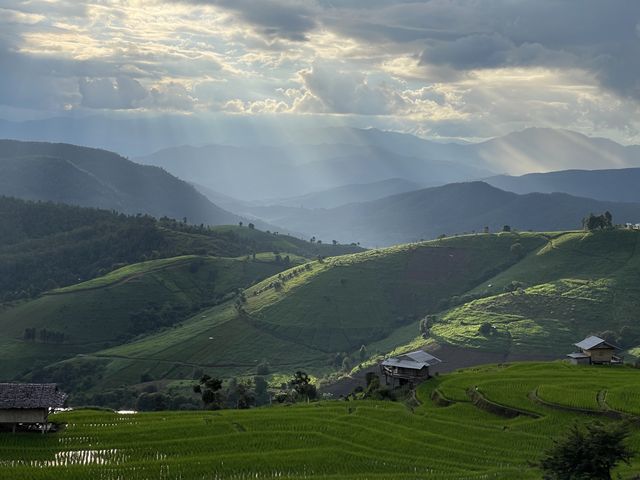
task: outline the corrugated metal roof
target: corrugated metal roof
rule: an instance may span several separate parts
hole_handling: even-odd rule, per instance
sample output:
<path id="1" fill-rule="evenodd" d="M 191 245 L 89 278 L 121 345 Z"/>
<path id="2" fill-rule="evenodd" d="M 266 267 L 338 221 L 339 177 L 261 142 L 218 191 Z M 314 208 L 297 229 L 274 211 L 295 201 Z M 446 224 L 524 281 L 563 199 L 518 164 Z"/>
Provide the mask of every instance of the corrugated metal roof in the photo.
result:
<path id="1" fill-rule="evenodd" d="M 603 339 L 599 337 L 595 336 L 591 336 L 586 338 L 580 342 L 574 345 L 580 348 L 585 350 L 589 350 L 604 343 L 605 344 L 612 348 L 617 348 L 610 344 Z"/>
<path id="2" fill-rule="evenodd" d="M 578 359 L 579 358 L 589 358 L 589 355 L 582 353 L 579 352 L 575 353 L 567 354 L 567 357 Z"/>
<path id="3" fill-rule="evenodd" d="M 400 358 L 404 357 L 408 357 L 412 360 L 417 362 L 421 362 L 430 365 L 441 363 L 441 360 L 430 354 L 422 350 L 418 350 L 416 351 L 410 352 L 401 356 Z"/>
<path id="4" fill-rule="evenodd" d="M 52 383 L 46 384 L 10 383 L 0 383 L 0 409 L 20 409 L 43 408 L 61 408 L 64 404 L 67 395 L 58 390 L 57 385 Z"/>
<path id="5" fill-rule="evenodd" d="M 441 360 L 421 350 L 418 351 L 410 352 L 397 357 L 389 358 L 382 362 L 382 366 L 388 366 L 405 368 L 419 370 L 425 367 L 432 366 L 442 362 Z"/>

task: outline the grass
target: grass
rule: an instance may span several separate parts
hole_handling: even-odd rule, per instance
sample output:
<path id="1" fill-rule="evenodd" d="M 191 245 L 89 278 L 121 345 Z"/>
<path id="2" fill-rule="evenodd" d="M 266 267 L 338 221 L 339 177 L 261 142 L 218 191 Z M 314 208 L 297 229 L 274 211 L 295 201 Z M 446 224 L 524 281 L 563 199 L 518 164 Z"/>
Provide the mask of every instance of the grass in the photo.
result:
<path id="1" fill-rule="evenodd" d="M 622 384 L 639 384 L 640 371 L 629 368 L 577 367 L 559 363 L 525 363 L 521 364 L 484 366 L 437 377 L 423 384 L 417 392 L 422 405 L 412 410 L 399 403 L 368 401 L 339 402 L 335 401 L 248 410 L 143 413 L 132 415 L 86 410 L 56 414 L 53 418 L 68 425 L 62 432 L 48 435 L 18 434 L 0 434 L 0 464 L 4 476 L 17 480 L 102 478 L 109 479 L 183 478 L 242 479 L 256 478 L 307 479 L 538 479 L 542 473 L 531 466 L 562 432 L 573 424 L 592 420 L 593 416 L 550 408 L 534 402 L 527 394 L 541 386 L 571 385 L 567 393 L 578 392 L 583 382 L 597 383 L 612 391 Z M 495 403 L 536 412 L 540 416 L 507 418 L 479 409 L 462 392 L 477 387 Z M 431 391 L 436 388 L 456 402 L 449 407 L 438 407 L 429 400 Z M 620 466 L 613 474 L 627 478 L 640 467 L 640 459 L 636 458 L 630 466 Z M 640 430 L 634 425 L 629 445 L 637 452 L 640 447 Z M 636 395 L 634 405 L 640 401 Z"/>
<path id="2" fill-rule="evenodd" d="M 640 238 L 639 232 L 614 230 L 605 232 L 513 233 L 466 235 L 316 260 L 282 272 L 273 263 L 275 253 L 258 254 L 255 263 L 243 257 L 232 259 L 208 259 L 196 275 L 189 272 L 193 257 L 178 257 L 172 261 L 162 260 L 126 267 L 111 274 L 0 312 L 0 345 L 0 376 L 9 377 L 37 360 L 42 366 L 66 358 L 65 368 L 101 364 L 101 387 L 108 388 L 135 383 L 147 372 L 155 379 L 168 381 L 189 378 L 197 368 L 222 377 L 252 375 L 261 360 L 270 362 L 273 373 L 287 375 L 299 368 L 319 377 L 333 373 L 336 353 L 347 352 L 356 365 L 361 344 L 371 357 L 422 347 L 426 341 L 418 336 L 418 322 L 425 314 L 438 314 L 438 321 L 432 329 L 428 341 L 507 354 L 557 357 L 573 351 L 572 344 L 590 334 L 611 330 L 632 354 L 640 343 L 636 314 L 640 306 L 640 259 L 635 251 Z M 187 305 L 194 310 L 169 328 L 134 338 L 117 338 L 128 328 L 129 312 L 146 307 L 151 297 Z M 45 327 L 69 333 L 68 341 L 61 345 L 26 345 L 21 339 L 25 326 Z M 218 298 L 242 285 L 246 299 L 239 311 L 234 304 L 236 298 L 211 306 L 203 305 L 203 299 Z M 243 227 L 224 227 L 247 237 L 268 234 Z M 504 294 L 504 286 L 520 281 L 525 288 Z M 515 243 L 522 244 L 523 257 L 517 258 L 510 250 Z M 480 334 L 480 325 L 491 323 L 491 333 Z M 209 287 L 211 269 L 218 286 Z M 283 236 L 269 235 L 276 241 L 290 241 Z M 304 258 L 290 254 L 294 264 Z"/>
<path id="3" fill-rule="evenodd" d="M 77 364 L 99 358 L 111 361 L 105 376 L 105 384 L 113 385 L 139 378 L 142 373 L 150 371 L 155 378 L 176 379 L 191 373 L 194 367 L 200 367 L 220 376 L 252 374 L 258 362 L 264 359 L 270 363 L 275 373 L 290 373 L 300 367 L 315 375 L 330 373 L 335 352 L 347 352 L 356 357 L 357 350 L 364 344 L 370 352 L 390 350 L 415 336 L 418 320 L 424 313 L 437 311 L 439 303 L 455 295 L 461 295 L 501 269 L 509 267 L 515 261 L 509 247 L 518 240 L 530 251 L 544 244 L 545 237 L 533 235 L 478 235 L 407 245 L 314 261 L 303 267 L 298 267 L 266 279 L 245 290 L 246 302 L 240 312 L 230 303 L 199 312 L 177 328 L 142 338 L 137 341 L 94 353 L 90 356 L 72 360 Z M 277 289 L 271 286 L 276 282 L 281 286 Z"/>
<path id="4" fill-rule="evenodd" d="M 572 344 L 590 334 L 612 331 L 627 348 L 640 344 L 640 329 L 637 325 L 636 313 L 640 307 L 640 255 L 636 254 L 640 236 L 637 232 L 618 230 L 608 232 L 559 234 L 542 248 L 528 255 L 520 262 L 477 287 L 473 292 L 485 296 L 445 312 L 441 317 L 441 322 L 432 329 L 433 336 L 440 342 L 507 353 L 526 353 L 553 355 L 571 351 Z M 524 284 L 524 288 L 512 293 L 502 293 L 505 286 L 513 282 Z M 488 335 L 479 334 L 479 327 L 484 323 L 492 324 L 494 330 Z"/>
<path id="5" fill-rule="evenodd" d="M 259 254 L 252 260 L 199 256 L 186 256 L 150 261 L 125 267 L 93 280 L 62 289 L 55 290 L 34 300 L 0 311 L 0 341 L 8 346 L 0 351 L 0 376 L 10 378 L 35 362 L 50 363 L 82 353 L 90 353 L 129 340 L 137 332 L 131 330 L 132 314 L 151 310 L 155 312 L 168 311 L 175 316 L 174 323 L 185 319 L 204 305 L 221 301 L 237 290 L 285 269 L 285 265 L 275 262 L 273 253 Z M 66 339 L 61 343 L 25 342 L 22 337 L 27 327 L 64 333 Z M 293 262 L 301 261 L 299 257 L 293 256 Z"/>

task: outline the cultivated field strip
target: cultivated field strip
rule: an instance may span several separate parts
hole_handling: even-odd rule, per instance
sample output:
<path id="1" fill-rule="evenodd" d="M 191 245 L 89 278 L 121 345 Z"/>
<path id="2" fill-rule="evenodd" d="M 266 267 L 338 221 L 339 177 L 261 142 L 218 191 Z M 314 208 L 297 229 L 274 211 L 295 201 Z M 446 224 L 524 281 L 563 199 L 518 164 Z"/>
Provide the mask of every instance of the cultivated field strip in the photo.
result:
<path id="1" fill-rule="evenodd" d="M 0 477 L 20 480 L 93 478 L 102 480 L 139 479 L 372 479 L 537 479 L 541 475 L 530 466 L 551 443 L 553 438 L 574 423 L 593 418 L 571 408 L 599 407 L 596 395 L 606 390 L 607 407 L 631 413 L 640 409 L 640 369 L 574 367 L 559 363 L 522 363 L 473 368 L 434 378 L 420 387 L 418 394 L 422 404 L 412 411 L 400 403 L 369 401 L 334 401 L 248 410 L 143 413 L 124 415 L 104 411 L 82 410 L 55 415 L 55 420 L 68 424 L 61 433 L 46 435 L 20 434 L 0 434 Z M 538 417 L 519 416 L 507 418 L 473 404 L 467 392 L 475 389 L 494 404 L 538 413 Z M 440 408 L 428 399 L 435 388 L 455 403 Z M 633 448 L 640 448 L 640 432 L 634 429 L 631 440 Z M 640 468 L 637 463 L 619 470 L 623 476 Z M 536 401 L 531 392 L 538 392 L 554 409 Z M 612 421 L 603 414 L 602 421 Z"/>

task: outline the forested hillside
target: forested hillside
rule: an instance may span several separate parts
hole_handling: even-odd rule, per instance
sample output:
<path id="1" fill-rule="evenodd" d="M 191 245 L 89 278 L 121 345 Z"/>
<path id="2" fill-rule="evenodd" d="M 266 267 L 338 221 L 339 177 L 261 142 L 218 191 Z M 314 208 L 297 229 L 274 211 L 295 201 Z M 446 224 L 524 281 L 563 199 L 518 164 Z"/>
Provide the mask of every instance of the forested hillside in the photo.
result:
<path id="1" fill-rule="evenodd" d="M 315 244 L 284 235 L 269 234 L 249 227 L 215 227 L 193 226 L 167 218 L 158 220 L 148 216 L 131 216 L 109 211 L 42 202 L 31 202 L 0 196 L 0 299 L 7 300 L 33 296 L 43 291 L 84 281 L 106 273 L 121 266 L 151 259 L 193 254 L 232 257 L 260 252 L 284 251 L 312 258 L 318 255 L 327 256 L 358 251 L 359 247 Z"/>

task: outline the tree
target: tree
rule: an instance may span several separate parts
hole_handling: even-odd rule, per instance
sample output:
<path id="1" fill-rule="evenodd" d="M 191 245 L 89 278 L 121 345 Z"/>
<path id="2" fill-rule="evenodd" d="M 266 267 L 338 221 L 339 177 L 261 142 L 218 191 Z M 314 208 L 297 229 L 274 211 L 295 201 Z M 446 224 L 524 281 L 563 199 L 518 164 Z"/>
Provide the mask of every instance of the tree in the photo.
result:
<path id="1" fill-rule="evenodd" d="M 428 315 L 419 321 L 419 329 L 420 333 L 423 337 L 427 337 L 429 335 L 430 331 L 436 320 L 436 316 L 434 315 Z"/>
<path id="2" fill-rule="evenodd" d="M 597 216 L 592 213 L 588 216 L 583 219 L 583 228 L 589 231 L 606 229 L 613 228 L 613 221 L 612 216 L 610 212 L 606 211 L 605 213 Z"/>
<path id="3" fill-rule="evenodd" d="M 268 403 L 270 399 L 268 389 L 268 383 L 263 376 L 254 376 L 255 394 L 255 401 L 257 405 L 264 405 Z"/>
<path id="4" fill-rule="evenodd" d="M 343 372 L 350 372 L 352 369 L 352 362 L 350 358 L 348 356 L 344 358 L 342 362 L 341 368 Z"/>
<path id="5" fill-rule="evenodd" d="M 552 447 L 546 451 L 538 466 L 544 471 L 544 478 L 548 480 L 611 480 L 611 471 L 618 463 L 623 462 L 628 464 L 633 455 L 631 450 L 624 444 L 630 433 L 627 424 L 617 423 L 606 425 L 599 422 L 595 422 L 582 428 L 577 425 L 573 425 L 564 437 L 556 441 Z"/>
<path id="6" fill-rule="evenodd" d="M 359 357 L 361 362 L 363 362 L 367 357 L 368 353 L 365 345 L 362 345 L 359 350 Z"/>
<path id="7" fill-rule="evenodd" d="M 249 223 L 248 226 L 249 229 L 255 229 L 255 225 L 253 223 Z"/>
<path id="8" fill-rule="evenodd" d="M 220 396 L 220 391 L 222 387 L 222 380 L 205 374 L 203 375 L 198 384 L 194 385 L 193 389 L 195 393 L 199 393 L 205 406 L 210 408 L 217 409 L 221 408 L 222 404 Z"/>
<path id="9" fill-rule="evenodd" d="M 491 334 L 493 329 L 492 325 L 488 322 L 483 322 L 485 323 L 482 323 L 478 330 L 481 335 L 487 336 Z"/>
<path id="10" fill-rule="evenodd" d="M 143 393 L 139 395 L 136 401 L 136 410 L 141 411 L 157 411 L 166 410 L 168 407 L 168 398 L 166 395 L 159 393 Z"/>
<path id="11" fill-rule="evenodd" d="M 302 371 L 296 371 L 293 377 L 290 382 L 291 386 L 299 396 L 308 400 L 315 399 L 317 395 L 317 391 L 315 385 L 312 384 L 309 376 L 306 372 Z"/>
<path id="12" fill-rule="evenodd" d="M 337 240 L 332 240 L 332 243 L 334 246 L 338 244 Z"/>
<path id="13" fill-rule="evenodd" d="M 240 220 L 238 224 L 241 228 L 243 226 L 243 222 L 241 221 Z"/>
<path id="14" fill-rule="evenodd" d="M 503 228 L 503 232 L 511 232 L 512 230 L 510 225 L 504 225 Z"/>

